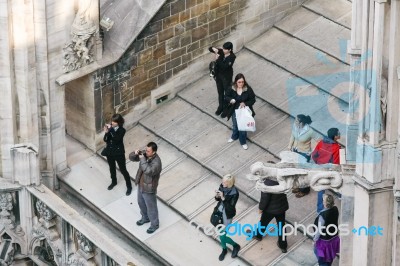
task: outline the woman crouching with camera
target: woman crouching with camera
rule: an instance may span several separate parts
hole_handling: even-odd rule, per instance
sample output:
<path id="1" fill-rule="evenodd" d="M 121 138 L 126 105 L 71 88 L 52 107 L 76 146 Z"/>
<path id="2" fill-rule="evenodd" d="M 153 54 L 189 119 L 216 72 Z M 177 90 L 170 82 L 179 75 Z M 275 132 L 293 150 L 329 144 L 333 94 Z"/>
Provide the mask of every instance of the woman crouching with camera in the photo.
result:
<path id="1" fill-rule="evenodd" d="M 216 192 L 215 198 L 218 202 L 218 210 L 223 213 L 222 220 L 225 227 L 232 223 L 232 220 L 236 213 L 236 207 L 235 207 L 239 197 L 239 192 L 235 186 L 235 180 L 234 176 L 228 174 L 223 177 L 222 182 L 219 188 Z M 225 256 L 227 253 L 227 244 L 231 244 L 233 248 L 231 257 L 236 258 L 240 249 L 240 245 L 239 245 L 226 235 L 225 228 L 223 232 L 220 236 L 221 245 L 223 250 L 219 257 L 220 261 L 224 260 Z"/>

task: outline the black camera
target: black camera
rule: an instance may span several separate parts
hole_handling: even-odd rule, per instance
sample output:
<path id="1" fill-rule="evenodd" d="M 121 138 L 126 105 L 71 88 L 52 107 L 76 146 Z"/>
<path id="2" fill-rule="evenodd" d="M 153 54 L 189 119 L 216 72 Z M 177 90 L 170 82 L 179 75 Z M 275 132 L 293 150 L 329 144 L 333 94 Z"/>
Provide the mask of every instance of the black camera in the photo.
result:
<path id="1" fill-rule="evenodd" d="M 138 153 L 138 155 L 146 155 L 146 150 L 139 150 Z"/>

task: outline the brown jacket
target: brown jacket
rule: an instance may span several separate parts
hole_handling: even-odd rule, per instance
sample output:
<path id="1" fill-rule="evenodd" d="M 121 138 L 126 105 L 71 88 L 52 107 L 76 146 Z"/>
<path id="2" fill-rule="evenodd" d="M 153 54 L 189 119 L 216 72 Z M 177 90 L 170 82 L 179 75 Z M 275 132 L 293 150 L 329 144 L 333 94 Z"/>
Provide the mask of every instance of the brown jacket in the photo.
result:
<path id="1" fill-rule="evenodd" d="M 156 193 L 161 172 L 162 168 L 162 164 L 160 158 L 157 153 L 153 157 L 149 159 L 145 157 L 140 158 L 140 160 L 138 155 L 131 153 L 128 158 L 132 161 L 139 161 L 139 167 L 136 176 L 135 181 L 136 185 L 139 185 L 143 192 L 148 193 Z M 143 182 L 139 182 L 141 178 L 143 178 Z"/>

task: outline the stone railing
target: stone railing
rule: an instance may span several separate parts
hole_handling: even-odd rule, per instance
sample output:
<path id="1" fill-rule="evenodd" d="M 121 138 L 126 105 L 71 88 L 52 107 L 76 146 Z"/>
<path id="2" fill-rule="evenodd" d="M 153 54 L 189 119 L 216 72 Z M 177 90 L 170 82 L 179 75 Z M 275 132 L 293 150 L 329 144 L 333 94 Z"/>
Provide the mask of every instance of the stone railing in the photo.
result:
<path id="1" fill-rule="evenodd" d="M 13 148 L 11 152 L 14 166 L 13 182 L 0 182 L 0 265 L 13 265 L 20 260 L 30 260 L 39 265 L 138 265 L 139 263 L 133 259 L 131 255 L 118 246 L 111 238 L 107 236 L 68 205 L 48 188 L 40 184 L 36 149 L 27 145 L 20 145 Z"/>

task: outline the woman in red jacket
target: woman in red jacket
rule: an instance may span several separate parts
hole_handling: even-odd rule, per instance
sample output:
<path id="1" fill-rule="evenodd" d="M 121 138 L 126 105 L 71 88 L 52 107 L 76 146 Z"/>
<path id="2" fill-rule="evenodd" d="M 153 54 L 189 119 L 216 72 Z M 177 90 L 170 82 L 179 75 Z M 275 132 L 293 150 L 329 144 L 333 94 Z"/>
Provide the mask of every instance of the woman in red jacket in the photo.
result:
<path id="1" fill-rule="evenodd" d="M 340 164 L 340 156 L 339 158 L 340 145 L 337 141 L 340 137 L 340 131 L 336 128 L 330 128 L 327 133 L 328 137 L 324 137 L 317 145 L 311 155 L 312 158 L 316 164 L 325 164 L 329 163 L 336 164 Z M 323 208 L 323 197 L 325 190 L 323 190 L 318 192 L 317 207 L 318 214 Z"/>

